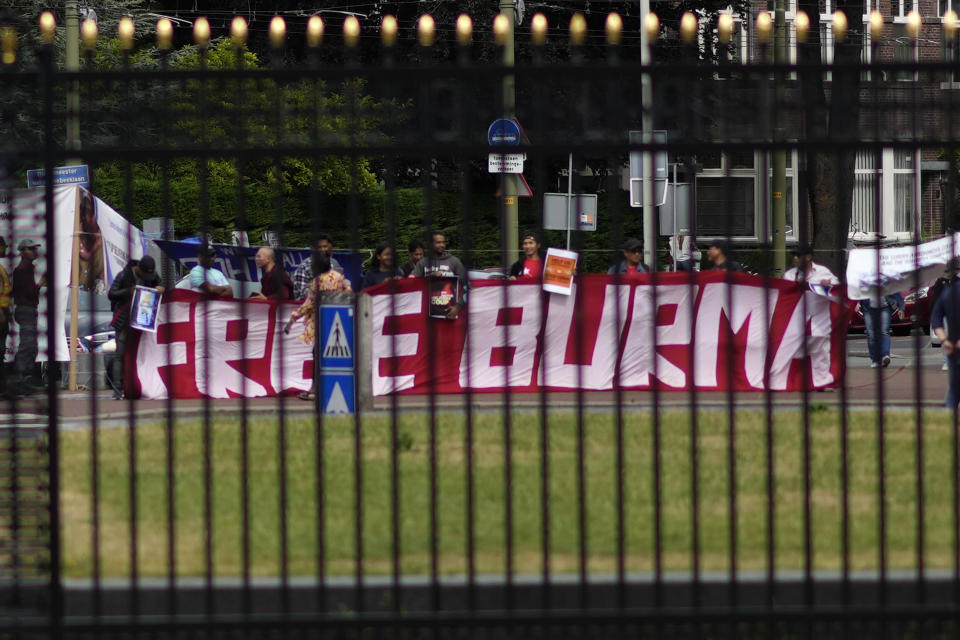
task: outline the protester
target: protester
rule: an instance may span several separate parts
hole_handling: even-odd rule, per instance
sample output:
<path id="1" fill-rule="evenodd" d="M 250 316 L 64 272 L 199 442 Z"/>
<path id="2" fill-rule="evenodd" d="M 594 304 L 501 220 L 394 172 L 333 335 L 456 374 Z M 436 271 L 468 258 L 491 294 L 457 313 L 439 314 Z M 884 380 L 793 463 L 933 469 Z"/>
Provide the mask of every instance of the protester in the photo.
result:
<path id="1" fill-rule="evenodd" d="M 290 319 L 284 327 L 284 332 L 289 333 L 295 320 L 303 317 L 303 333 L 297 338 L 305 344 L 314 344 L 314 367 L 313 386 L 311 391 L 298 394 L 299 399 L 310 400 L 314 399 L 319 378 L 320 346 L 316 338 L 316 307 L 322 304 L 324 293 L 348 292 L 352 290 L 350 283 L 341 273 L 332 269 L 329 258 L 322 251 L 314 255 L 313 264 L 315 271 L 315 276 L 309 285 L 306 297 L 301 306 L 292 312 Z"/>
<path id="2" fill-rule="evenodd" d="M 408 244 L 408 250 L 409 260 L 400 267 L 400 275 L 405 278 L 410 276 L 417 264 L 424 256 L 424 245 L 419 239 L 413 239 Z"/>
<path id="3" fill-rule="evenodd" d="M 898 292 L 881 298 L 877 300 L 865 299 L 858 303 L 864 319 L 868 349 L 871 360 L 871 368 L 888 367 L 891 361 L 890 354 L 890 343 L 891 321 L 892 317 L 903 318 L 905 302 L 902 294 Z"/>
<path id="4" fill-rule="evenodd" d="M 784 273 L 783 278 L 789 280 L 822 287 L 826 289 L 839 284 L 839 280 L 828 267 L 819 264 L 813 261 L 813 248 L 806 244 L 801 244 L 796 247 L 793 252 L 794 267 L 790 268 Z"/>
<path id="5" fill-rule="evenodd" d="M 322 254 L 327 257 L 331 268 L 335 271 L 343 274 L 344 270 L 339 263 L 332 255 L 334 247 L 332 239 L 328 234 L 323 233 L 318 235 L 312 246 L 313 251 L 311 256 L 295 269 L 293 278 L 294 286 L 294 299 L 303 301 L 307 296 L 310 285 L 314 278 L 314 262 L 318 254 Z"/>
<path id="6" fill-rule="evenodd" d="M 371 267 L 364 276 L 362 284 L 362 289 L 366 289 L 380 284 L 390 279 L 402 277 L 399 269 L 394 266 L 394 250 L 390 245 L 383 243 L 377 247 L 371 260 Z"/>
<path id="7" fill-rule="evenodd" d="M 698 264 L 701 258 L 701 254 L 691 236 L 687 235 L 675 235 L 670 237 L 670 255 L 673 261 L 675 271 L 694 271 L 698 269 Z"/>
<path id="8" fill-rule="evenodd" d="M 192 268 L 189 274 L 189 281 L 192 288 L 214 297 L 229 298 L 233 297 L 233 291 L 226 276 L 219 270 L 214 267 L 217 254 L 215 248 L 208 245 L 203 245 L 198 252 L 198 264 Z"/>
<path id="9" fill-rule="evenodd" d="M 260 247 L 255 256 L 255 262 L 262 271 L 261 281 L 261 292 L 250 295 L 252 298 L 264 300 L 293 300 L 294 285 L 290 277 L 283 268 L 278 268 L 276 261 L 276 251 L 270 247 Z"/>
<path id="10" fill-rule="evenodd" d="M 708 248 L 707 258 L 711 263 L 710 270 L 718 270 L 736 272 L 742 272 L 742 266 L 737 262 L 729 259 L 730 250 L 729 245 L 724 239 L 716 239 L 711 242 Z"/>
<path id="11" fill-rule="evenodd" d="M 466 288 L 468 284 L 467 272 L 461 261 L 446 250 L 446 233 L 434 230 L 431 234 L 431 252 L 417 263 L 410 277 L 443 278 L 448 279 L 457 278 L 461 295 L 452 295 L 446 303 L 446 317 L 450 319 L 456 318 L 459 312 L 466 305 Z M 432 300 L 437 296 L 432 296 Z"/>
<path id="12" fill-rule="evenodd" d="M 650 270 L 647 265 L 642 262 L 642 242 L 636 238 L 630 237 L 624 242 L 622 251 L 624 258 L 619 264 L 612 266 L 608 271 L 608 275 L 621 274 L 648 273 Z"/>
<path id="13" fill-rule="evenodd" d="M 934 304 L 931 314 L 931 326 L 934 333 L 941 342 L 941 349 L 947 358 L 948 370 L 948 385 L 945 405 L 949 408 L 956 409 L 960 396 L 960 278 L 954 276 L 948 285 L 944 287 Z"/>
<path id="14" fill-rule="evenodd" d="M 113 357 L 112 379 L 115 386 L 113 398 L 120 399 L 124 397 L 123 390 L 124 356 L 131 329 L 130 324 L 131 305 L 137 286 L 155 288 L 161 294 L 165 291 L 157 273 L 154 259 L 148 255 L 138 260 L 131 260 L 117 276 L 108 291 L 108 295 L 114 315 L 110 326 L 115 329 L 116 350 Z"/>
<path id="15" fill-rule="evenodd" d="M 9 275 L 4 266 L 0 263 L 0 393 L 6 392 L 5 373 L 6 345 L 9 332 L 9 326 L 12 314 L 11 305 L 12 284 Z M 5 258 L 7 250 L 7 245 L 4 237 L 0 235 L 0 258 Z"/>
<path id="16" fill-rule="evenodd" d="M 515 262 L 510 268 L 508 275 L 508 280 L 538 280 L 541 278 L 543 261 L 541 253 L 541 244 L 537 236 L 533 233 L 527 233 L 522 240 L 523 257 Z"/>
<path id="17" fill-rule="evenodd" d="M 19 343 L 15 358 L 15 378 L 13 386 L 7 392 L 22 396 L 42 390 L 31 385 L 32 370 L 38 355 L 38 345 L 37 340 L 39 295 L 40 289 L 46 286 L 46 279 L 43 275 L 37 282 L 34 263 L 38 255 L 39 243 L 25 238 L 17 246 L 22 260 L 14 270 L 12 280 L 12 292 L 14 308 L 13 317 L 18 326 Z"/>

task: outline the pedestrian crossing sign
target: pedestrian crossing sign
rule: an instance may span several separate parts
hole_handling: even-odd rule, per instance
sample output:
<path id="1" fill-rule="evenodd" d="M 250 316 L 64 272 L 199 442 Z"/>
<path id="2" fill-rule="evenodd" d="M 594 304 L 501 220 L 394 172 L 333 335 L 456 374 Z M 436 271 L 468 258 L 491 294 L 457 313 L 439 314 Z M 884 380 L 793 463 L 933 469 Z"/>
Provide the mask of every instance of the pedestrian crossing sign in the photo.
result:
<path id="1" fill-rule="evenodd" d="M 355 391 L 354 376 L 350 374 L 333 374 L 321 373 L 320 387 L 321 393 L 321 409 L 323 413 L 332 415 L 343 414 L 351 414 L 355 412 Z"/>
<path id="2" fill-rule="evenodd" d="M 328 306 L 321 306 L 320 334 L 321 338 L 320 369 L 353 369 L 355 348 L 354 333 L 353 310 L 351 306 Z"/>

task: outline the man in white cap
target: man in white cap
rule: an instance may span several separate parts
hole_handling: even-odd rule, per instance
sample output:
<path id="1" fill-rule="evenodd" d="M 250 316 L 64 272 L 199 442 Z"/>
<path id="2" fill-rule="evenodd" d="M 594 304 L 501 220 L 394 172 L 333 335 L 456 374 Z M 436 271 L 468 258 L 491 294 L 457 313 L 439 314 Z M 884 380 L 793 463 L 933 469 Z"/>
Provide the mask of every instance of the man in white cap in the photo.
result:
<path id="1" fill-rule="evenodd" d="M 15 383 L 9 391 L 21 396 L 38 391 L 31 383 L 32 370 L 38 355 L 37 333 L 38 329 L 38 312 L 40 289 L 46 285 L 45 276 L 41 276 L 40 281 L 36 280 L 34 262 L 37 258 L 39 245 L 36 241 L 25 239 L 18 242 L 18 250 L 22 259 L 13 272 L 12 286 L 14 309 L 14 319 L 18 326 L 19 343 L 15 359 Z"/>

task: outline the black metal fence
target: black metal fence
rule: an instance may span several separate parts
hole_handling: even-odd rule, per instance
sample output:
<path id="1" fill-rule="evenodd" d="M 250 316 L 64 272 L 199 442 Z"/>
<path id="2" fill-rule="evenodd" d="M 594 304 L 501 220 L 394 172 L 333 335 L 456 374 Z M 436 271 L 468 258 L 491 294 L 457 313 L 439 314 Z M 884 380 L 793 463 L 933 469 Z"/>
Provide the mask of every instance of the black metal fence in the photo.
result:
<path id="1" fill-rule="evenodd" d="M 848 249 L 919 245 L 955 227 L 958 159 L 957 60 L 930 55 L 914 37 L 915 62 L 898 61 L 875 34 L 868 64 L 851 57 L 839 35 L 834 64 L 821 64 L 816 28 L 788 63 L 773 64 L 773 46 L 754 34 L 734 48 L 709 25 L 687 44 L 669 24 L 648 65 L 618 22 L 577 23 L 540 45 L 538 31 L 518 30 L 516 64 L 506 65 L 489 32 L 434 41 L 422 22 L 420 44 L 394 40 L 390 21 L 381 26 L 381 44 L 339 36 L 249 53 L 241 23 L 230 37 L 178 48 L 161 33 L 156 50 L 121 39 L 90 47 L 78 71 L 60 69 L 55 48 L 10 18 L 21 40 L 0 36 L 6 214 L 0 225 L 12 258 L 21 240 L 44 233 L 46 340 L 56 344 L 63 305 L 93 309 L 139 241 L 90 241 L 80 204 L 65 243 L 54 219 L 65 193 L 51 177 L 42 182 L 41 231 L 24 224 L 21 187 L 27 170 L 86 164 L 103 228 L 106 205 L 168 245 L 156 254 L 165 297 L 157 330 L 130 344 L 114 402 L 105 381 L 110 353 L 70 353 L 75 363 L 20 371 L 9 359 L 0 451 L 0 634 L 11 637 L 282 635 L 349 637 L 954 637 L 960 600 L 960 438 L 956 411 L 943 410 L 946 376 L 927 336 L 934 293 L 920 252 L 902 277 L 909 304 L 892 364 L 845 331 L 853 312 L 844 287 L 811 292 L 781 280 L 790 249 L 809 242 L 843 282 Z M 229 247 L 233 231 L 276 245 L 281 267 L 319 254 L 295 249 L 329 236 L 357 291 L 378 245 L 393 247 L 399 265 L 409 240 L 422 239 L 430 262 L 435 229 L 470 271 L 472 284 L 455 320 L 430 317 L 425 280 L 399 279 L 345 301 L 318 296 L 312 327 L 316 349 L 283 336 L 293 304 L 249 299 Z M 665 230 L 673 215 L 643 218 L 634 157 L 667 152 L 668 173 L 694 186 L 677 195 L 705 272 L 724 249 L 748 274 L 676 272 Z M 572 296 L 541 292 L 540 281 L 501 283 L 527 229 L 546 246 L 578 253 Z M 177 236 L 215 247 L 237 299 L 174 289 L 187 261 L 173 259 Z M 556 227 L 542 197 L 547 192 L 595 194 L 594 231 Z M 490 145 L 487 130 L 500 118 L 523 123 L 515 146 Z M 599 275 L 640 255 L 627 238 L 643 239 L 651 273 Z M 98 321 L 92 311 L 64 332 L 95 352 Z M 508 152 L 524 167 L 517 183 L 490 171 Z M 80 261 L 95 264 L 98 249 L 105 272 L 85 281 Z M 787 200 L 782 220 L 773 216 L 776 200 Z M 779 357 L 794 326 L 794 351 Z M 847 44 L 863 50 L 856 25 Z M 666 135 L 630 137 L 645 127 Z"/>

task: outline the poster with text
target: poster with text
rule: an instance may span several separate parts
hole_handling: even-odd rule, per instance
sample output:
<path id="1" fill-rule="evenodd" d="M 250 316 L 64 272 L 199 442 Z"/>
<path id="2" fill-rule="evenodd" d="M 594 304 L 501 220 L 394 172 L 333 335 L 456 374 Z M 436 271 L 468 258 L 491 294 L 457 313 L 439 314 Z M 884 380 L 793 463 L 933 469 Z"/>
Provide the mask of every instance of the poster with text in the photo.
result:
<path id="1" fill-rule="evenodd" d="M 578 257 L 576 252 L 555 248 L 548 248 L 544 264 L 543 285 L 545 291 L 567 295 L 571 295 Z"/>

